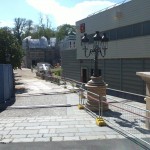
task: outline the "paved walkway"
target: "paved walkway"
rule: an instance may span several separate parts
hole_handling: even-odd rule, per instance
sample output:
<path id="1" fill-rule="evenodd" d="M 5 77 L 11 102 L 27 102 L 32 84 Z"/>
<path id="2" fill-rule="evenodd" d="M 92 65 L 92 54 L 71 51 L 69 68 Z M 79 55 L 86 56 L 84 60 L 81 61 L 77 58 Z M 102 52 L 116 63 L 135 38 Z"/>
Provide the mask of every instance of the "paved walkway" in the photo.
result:
<path id="1" fill-rule="evenodd" d="M 78 103 L 78 96 L 75 94 L 67 94 L 67 103 L 72 105 L 74 106 L 68 107 L 66 108 L 67 112 L 66 115 L 48 116 L 39 116 L 23 117 L 6 117 L 0 118 L 0 128 L 1 142 L 9 143 L 12 142 L 27 142 L 48 141 L 62 141 L 81 140 L 104 139 L 117 138 L 125 138 L 112 129 L 106 126 L 107 127 L 98 127 L 95 123 L 95 119 L 85 111 L 84 110 L 80 110 L 75 106 L 73 105 Z M 50 109 L 54 109 L 56 108 L 52 108 Z"/>
<path id="2" fill-rule="evenodd" d="M 19 80 L 21 84 L 20 87 L 23 86 L 26 90 L 22 92 L 16 94 L 16 102 L 10 107 L 6 110 L 0 113 L 0 142 L 3 143 L 33 142 L 63 141 L 68 141 L 91 140 L 116 139 L 122 139 L 126 138 L 125 136 L 120 134 L 115 128 L 109 126 L 101 127 L 97 126 L 95 122 L 95 118 L 90 114 L 84 110 L 79 110 L 77 106 L 78 102 L 78 95 L 75 93 L 69 93 L 69 89 L 64 89 L 63 86 L 59 86 L 49 82 L 35 78 L 30 79 L 26 78 L 23 78 L 17 74 L 21 79 Z M 66 92 L 68 94 L 62 94 Z M 144 137 L 148 137 L 147 135 Z"/>

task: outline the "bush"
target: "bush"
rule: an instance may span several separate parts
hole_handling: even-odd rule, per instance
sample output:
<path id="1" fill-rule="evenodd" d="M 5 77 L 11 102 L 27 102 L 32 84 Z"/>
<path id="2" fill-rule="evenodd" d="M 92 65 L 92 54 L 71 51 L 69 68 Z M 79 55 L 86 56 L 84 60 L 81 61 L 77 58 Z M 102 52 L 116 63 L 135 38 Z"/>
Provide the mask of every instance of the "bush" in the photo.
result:
<path id="1" fill-rule="evenodd" d="M 56 76 L 61 76 L 62 71 L 61 67 L 53 69 L 50 71 Z"/>

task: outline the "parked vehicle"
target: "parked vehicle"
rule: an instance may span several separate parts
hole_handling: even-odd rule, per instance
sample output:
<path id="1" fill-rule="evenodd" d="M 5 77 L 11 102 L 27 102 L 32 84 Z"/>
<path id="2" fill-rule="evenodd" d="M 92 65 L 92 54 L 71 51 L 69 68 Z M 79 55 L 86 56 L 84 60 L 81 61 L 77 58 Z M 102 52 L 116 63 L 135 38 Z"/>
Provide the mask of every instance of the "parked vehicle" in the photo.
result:
<path id="1" fill-rule="evenodd" d="M 50 75 L 51 74 L 51 70 L 53 67 L 51 64 L 43 62 L 39 62 L 41 63 L 37 63 L 36 69 L 37 69 L 36 75 L 42 77 L 45 75 L 49 75 L 48 74 Z"/>

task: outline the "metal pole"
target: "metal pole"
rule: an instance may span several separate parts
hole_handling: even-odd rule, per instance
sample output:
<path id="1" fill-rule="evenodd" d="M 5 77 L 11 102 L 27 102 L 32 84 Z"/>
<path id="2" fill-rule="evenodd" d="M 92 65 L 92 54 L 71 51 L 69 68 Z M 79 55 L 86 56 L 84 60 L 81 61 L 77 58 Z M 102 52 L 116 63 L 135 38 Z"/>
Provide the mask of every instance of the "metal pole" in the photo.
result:
<path id="1" fill-rule="evenodd" d="M 94 77 L 98 77 L 99 76 L 98 67 L 98 48 L 95 48 L 94 50 L 95 54 L 94 65 Z"/>
<path id="2" fill-rule="evenodd" d="M 84 103 L 83 97 L 84 93 L 83 95 L 83 83 L 81 86 L 81 101 L 82 105 L 84 104 L 83 101 Z"/>
<path id="3" fill-rule="evenodd" d="M 102 102 L 103 98 L 102 96 L 100 102 L 101 100 L 101 118 L 103 115 L 103 103 Z"/>
<path id="4" fill-rule="evenodd" d="M 81 88 L 79 88 L 79 103 L 80 105 L 81 97 Z"/>
<path id="5" fill-rule="evenodd" d="M 100 95 L 99 96 L 99 118 L 101 118 L 101 114 L 100 110 L 101 108 Z"/>

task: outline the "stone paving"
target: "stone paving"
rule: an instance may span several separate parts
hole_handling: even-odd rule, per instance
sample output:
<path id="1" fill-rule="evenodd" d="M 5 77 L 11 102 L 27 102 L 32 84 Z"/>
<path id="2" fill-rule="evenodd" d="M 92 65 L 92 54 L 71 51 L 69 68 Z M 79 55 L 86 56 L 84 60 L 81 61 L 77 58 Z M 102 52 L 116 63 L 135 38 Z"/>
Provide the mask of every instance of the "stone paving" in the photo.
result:
<path id="1" fill-rule="evenodd" d="M 88 112 L 84 110 L 79 110 L 77 106 L 79 99 L 77 93 L 69 93 L 68 89 L 65 89 L 61 86 L 56 85 L 39 79 L 30 79 L 24 78 L 26 79 L 19 81 L 24 83 L 22 85 L 28 89 L 25 93 L 16 93 L 16 101 L 13 106 L 5 110 L 0 113 L 0 141 L 1 143 L 35 142 L 60 141 L 90 140 L 113 139 L 126 138 L 118 132 L 112 127 L 108 126 L 100 127 L 96 125 L 95 118 Z M 28 109 L 29 106 L 34 105 L 38 105 L 43 107 L 43 104 L 50 104 L 48 105 L 57 104 L 64 104 L 64 107 L 60 107 L 44 108 L 38 112 L 39 108 L 35 109 Z M 20 107 L 24 105 L 28 107 L 25 109 L 18 109 L 12 108 L 16 106 Z M 40 95 L 40 100 L 35 96 L 36 95 Z M 68 94 L 56 95 L 62 93 L 60 92 Z M 31 86 L 28 86 L 30 82 Z M 69 104 L 68 106 L 65 104 Z M 43 95 L 48 94 L 50 95 Z M 37 103 L 33 102 L 36 101 Z"/>
<path id="2" fill-rule="evenodd" d="M 85 140 L 113 138 L 124 138 L 121 135 L 112 129 L 106 126 L 104 127 L 98 127 L 95 123 L 95 119 L 89 114 L 86 111 L 77 109 L 77 106 L 74 106 L 75 101 L 78 102 L 78 96 L 75 94 L 69 94 L 68 93 L 67 98 L 68 103 L 72 104 L 73 106 L 67 108 L 67 114 L 62 116 L 43 116 L 37 117 L 39 116 L 33 117 L 35 116 L 29 117 L 8 117 L 0 118 L 0 142 L 10 143 L 11 142 L 22 142 L 53 141 L 61 141 L 80 140 Z M 72 98 L 74 98 L 74 101 L 72 101 Z"/>

